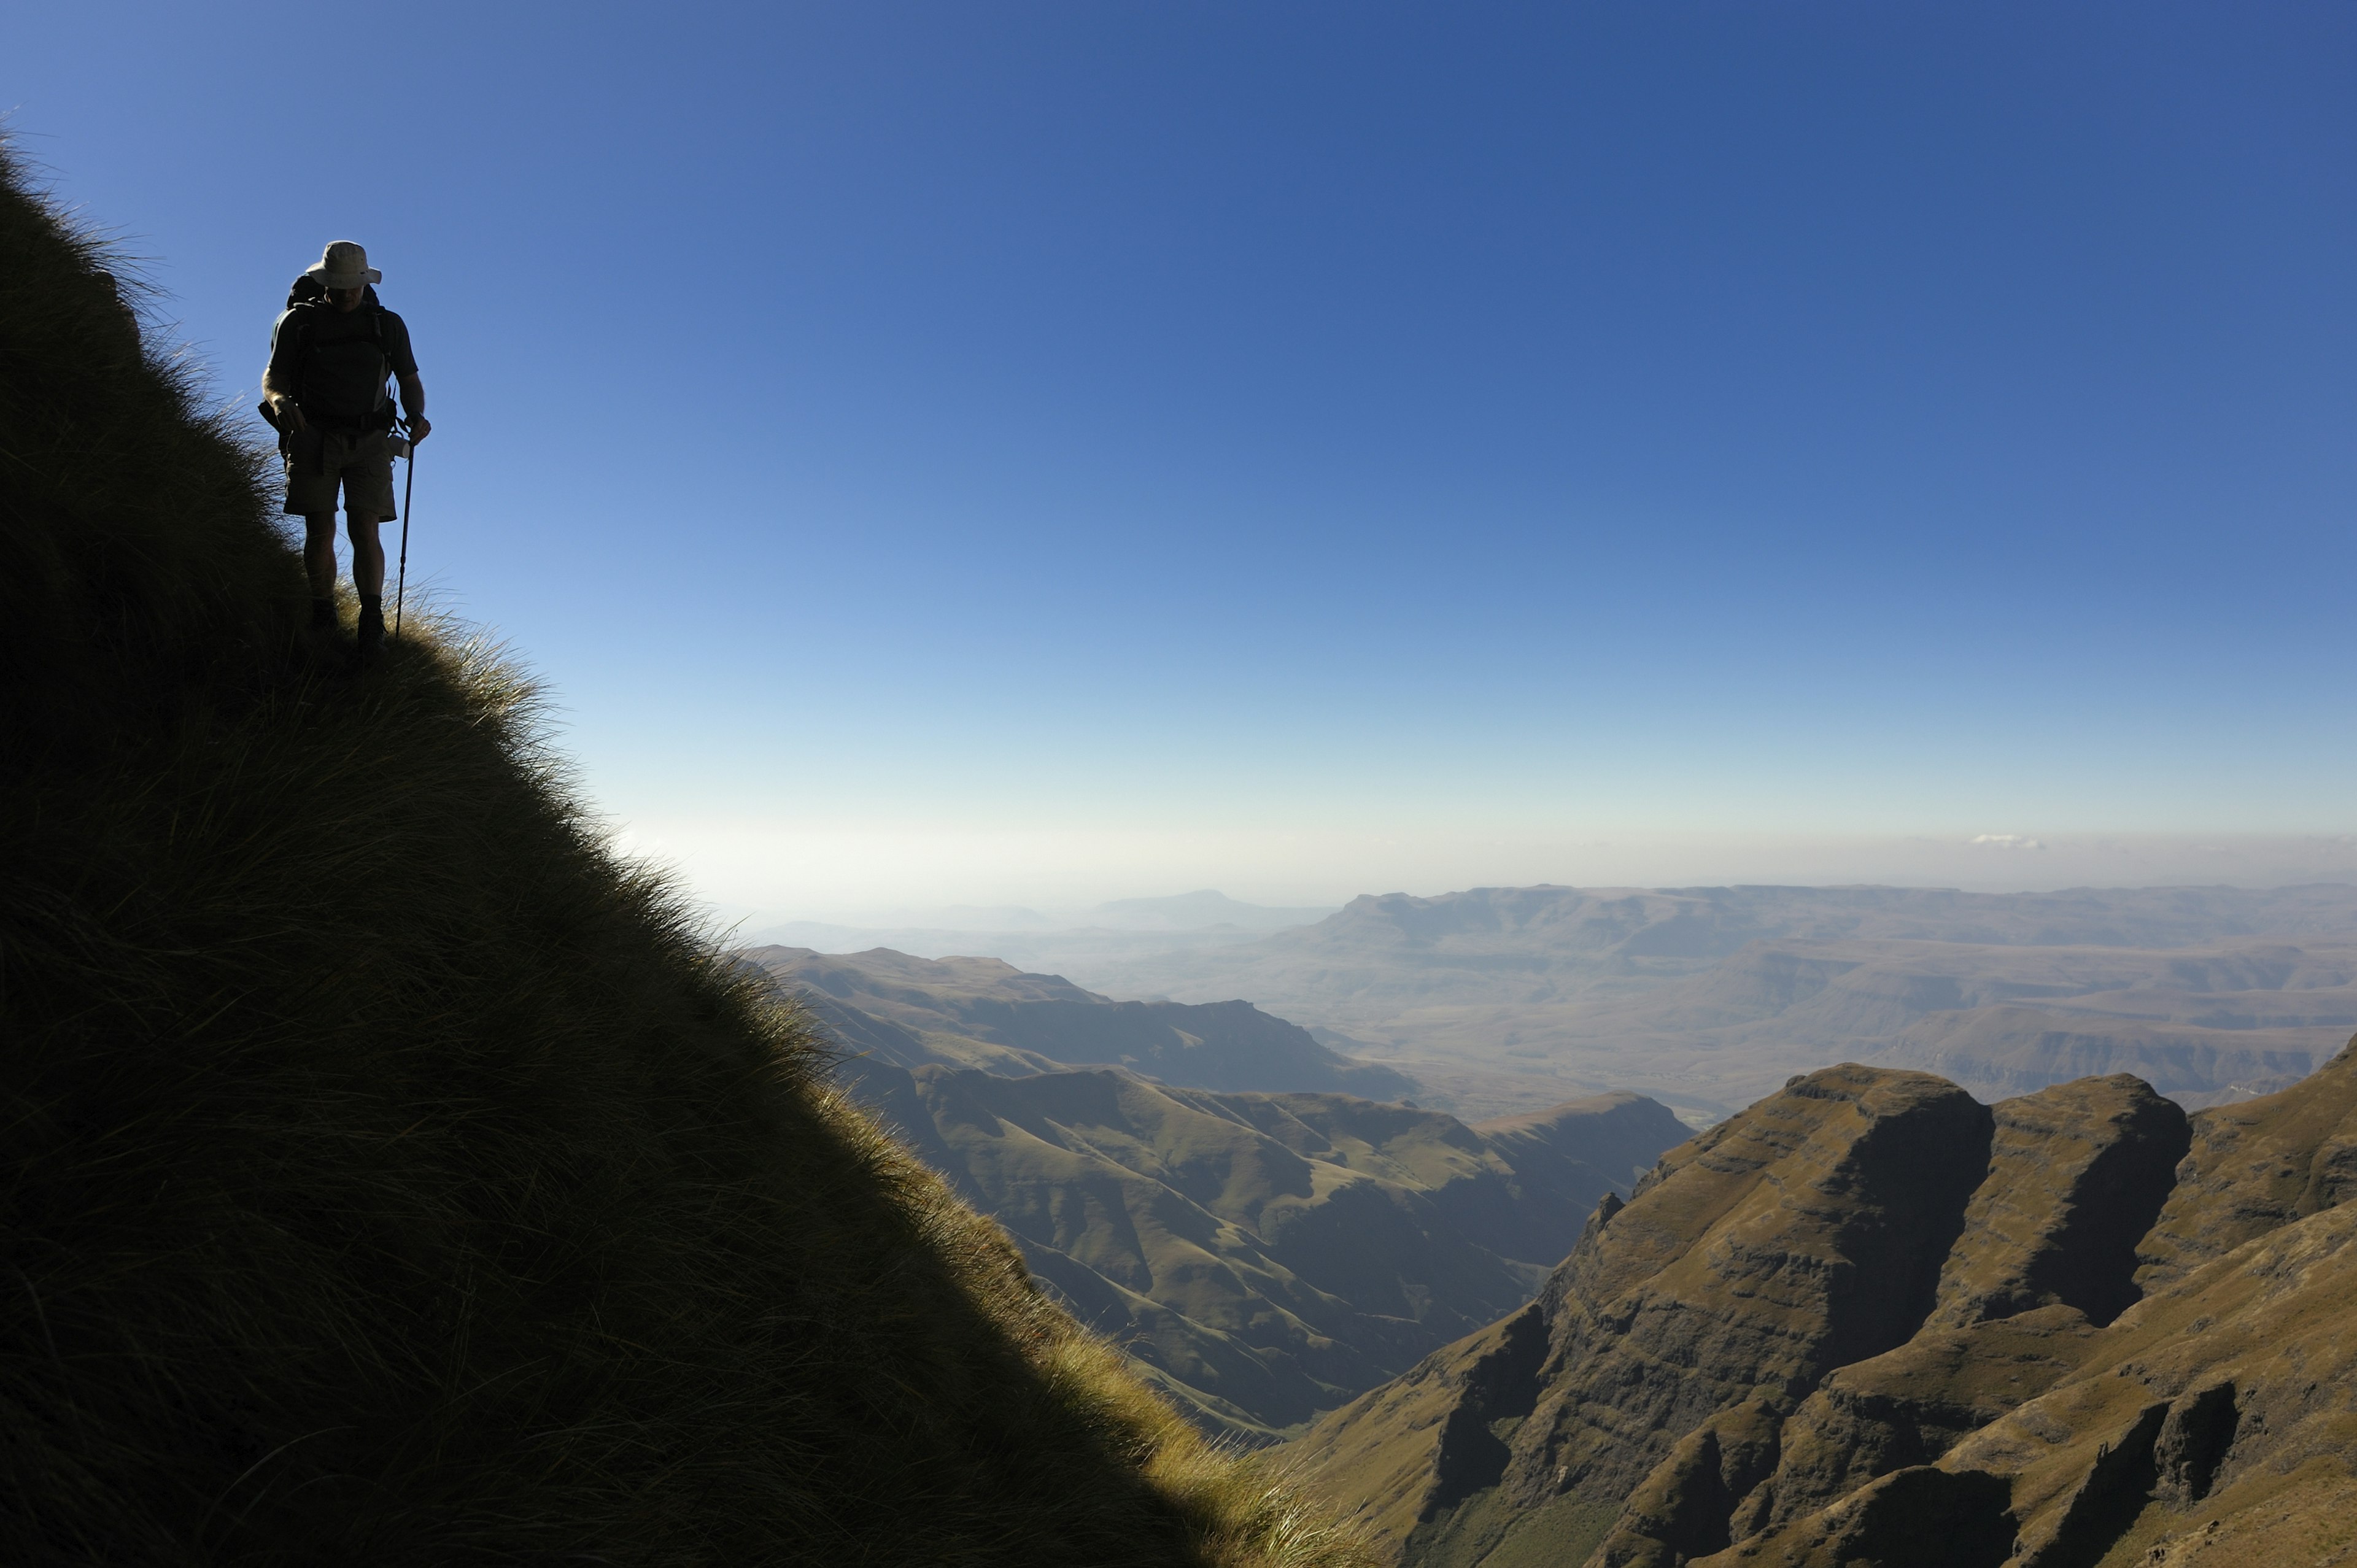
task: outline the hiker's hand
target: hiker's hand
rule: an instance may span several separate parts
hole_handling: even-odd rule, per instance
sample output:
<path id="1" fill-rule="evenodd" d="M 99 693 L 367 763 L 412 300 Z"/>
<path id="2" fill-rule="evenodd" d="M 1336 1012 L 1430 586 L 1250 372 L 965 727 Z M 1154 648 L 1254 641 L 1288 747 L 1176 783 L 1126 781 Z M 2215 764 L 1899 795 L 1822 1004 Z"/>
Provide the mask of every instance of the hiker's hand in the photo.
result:
<path id="1" fill-rule="evenodd" d="M 430 433 L 431 424 L 423 414 L 412 416 L 407 422 L 408 435 L 413 444 L 423 441 Z"/>
<path id="2" fill-rule="evenodd" d="M 282 429 L 290 434 L 298 434 L 307 429 L 307 424 L 298 403 L 291 397 L 282 397 L 275 405 L 275 411 L 281 423 Z"/>

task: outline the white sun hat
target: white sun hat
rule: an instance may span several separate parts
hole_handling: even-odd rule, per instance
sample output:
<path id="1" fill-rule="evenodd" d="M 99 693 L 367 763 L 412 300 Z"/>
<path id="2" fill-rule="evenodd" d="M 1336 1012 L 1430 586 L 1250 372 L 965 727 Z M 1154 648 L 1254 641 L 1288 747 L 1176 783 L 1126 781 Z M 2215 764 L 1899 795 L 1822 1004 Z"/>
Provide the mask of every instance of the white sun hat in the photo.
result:
<path id="1" fill-rule="evenodd" d="M 327 244 L 320 263 L 308 269 L 307 274 L 328 289 L 347 289 L 382 282 L 381 270 L 370 267 L 364 248 L 356 242 L 338 241 Z"/>

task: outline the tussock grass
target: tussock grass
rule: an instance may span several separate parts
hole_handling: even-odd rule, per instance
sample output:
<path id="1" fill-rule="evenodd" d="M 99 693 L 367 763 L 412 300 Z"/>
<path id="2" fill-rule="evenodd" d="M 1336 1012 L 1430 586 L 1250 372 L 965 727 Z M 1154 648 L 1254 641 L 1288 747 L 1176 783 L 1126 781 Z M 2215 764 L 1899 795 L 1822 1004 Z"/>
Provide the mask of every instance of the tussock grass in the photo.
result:
<path id="1" fill-rule="evenodd" d="M 103 257 L 0 162 L 0 1559 L 14 1563 L 1195 1563 L 1337 1568 L 1366 1559 L 1269 1464 L 1210 1444 L 1034 1288 L 1012 1247 L 837 1094 L 811 1029 L 717 957 L 662 881 L 609 857 L 539 734 L 533 689 L 491 650 L 429 625 L 365 676 L 306 641 L 300 563 L 275 524 L 264 459 L 142 344 Z"/>

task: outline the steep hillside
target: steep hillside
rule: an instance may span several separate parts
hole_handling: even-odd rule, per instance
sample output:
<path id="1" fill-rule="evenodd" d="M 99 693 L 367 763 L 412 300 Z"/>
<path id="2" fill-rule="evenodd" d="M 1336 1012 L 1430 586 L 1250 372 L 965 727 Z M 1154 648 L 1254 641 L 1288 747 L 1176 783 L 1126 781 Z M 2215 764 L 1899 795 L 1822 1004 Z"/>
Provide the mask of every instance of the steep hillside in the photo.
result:
<path id="1" fill-rule="evenodd" d="M 491 656 L 417 628 L 365 677 L 301 632 L 307 591 L 249 447 L 203 415 L 98 263 L 0 167 L 0 1409 L 5 1409 L 0 1558 L 11 1563 L 1232 1563 L 1348 1562 L 1354 1551 L 1252 1466 L 1219 1455 L 1031 1284 L 1014 1249 L 831 1089 L 810 1030 L 704 947 L 661 886 L 609 860 L 535 736 L 530 691 Z"/>
<path id="2" fill-rule="evenodd" d="M 1811 1075 L 1670 1155 L 1624 1208 L 1608 1200 L 1537 1301 L 1324 1419 L 1300 1444 L 1328 1486 L 1413 1563 L 1673 1568 L 1680 1563 L 2046 1568 L 2149 1563 L 2357 1561 L 2350 1443 L 2357 1429 L 2352 1192 L 2357 1192 L 2357 1045 L 2310 1079 L 2273 1097 L 2192 1116 L 2126 1075 L 2060 1084 L 1983 1111 L 1935 1078 L 1853 1066 Z"/>
<path id="3" fill-rule="evenodd" d="M 932 961 L 884 949 L 854 955 L 824 955 L 800 949 L 764 946 L 740 954 L 819 1016 L 849 1047 L 909 1069 L 935 1062 L 1019 1076 L 1074 1065 L 1114 1065 L 1173 1085 L 1230 1090 L 1332 1090 L 1378 1100 L 1413 1093 L 1415 1082 L 1391 1069 L 1355 1062 L 1327 1048 L 1303 1030 L 1239 1000 L 1199 1004 L 1110 1001 L 1053 975 L 1026 974 L 995 959 L 953 957 Z"/>
<path id="4" fill-rule="evenodd" d="M 1586 1214 L 1605 1193 L 1626 1188 L 1686 1131 L 1663 1106 L 1631 1095 L 1596 1097 L 1500 1128 L 1469 1127 L 1446 1115 L 1332 1094 L 1220 1094 L 1160 1087 L 1115 1071 L 1062 1072 L 1016 1079 L 930 1066 L 909 1073 L 872 1060 L 855 1064 L 862 1094 L 974 1206 L 1006 1227 L 1032 1268 L 1092 1326 L 1112 1335 L 1156 1381 L 1216 1429 L 1261 1441 L 1402 1370 L 1428 1350 L 1523 1303 L 1570 1246 Z"/>

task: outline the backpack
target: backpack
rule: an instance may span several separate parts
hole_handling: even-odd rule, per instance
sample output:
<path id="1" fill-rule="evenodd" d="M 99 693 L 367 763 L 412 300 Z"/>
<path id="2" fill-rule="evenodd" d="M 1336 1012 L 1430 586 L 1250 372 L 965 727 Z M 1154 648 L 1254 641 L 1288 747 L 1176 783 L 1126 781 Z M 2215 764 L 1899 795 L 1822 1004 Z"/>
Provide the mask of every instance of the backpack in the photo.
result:
<path id="1" fill-rule="evenodd" d="M 300 405 L 317 365 L 311 341 L 321 313 L 334 310 L 324 285 L 307 273 L 298 275 L 290 287 L 285 305 L 293 315 L 285 328 L 295 334 L 291 353 L 296 369 L 293 393 Z M 373 407 L 364 418 L 362 429 L 387 430 L 393 426 L 393 402 L 385 387 L 393 367 L 384 343 L 383 309 L 372 285 L 365 285 L 360 311 L 371 328 L 367 341 L 376 353 Z M 282 449 L 287 437 L 266 397 L 257 409 L 265 422 L 280 434 Z"/>

